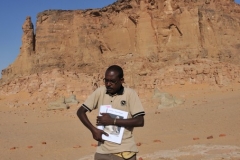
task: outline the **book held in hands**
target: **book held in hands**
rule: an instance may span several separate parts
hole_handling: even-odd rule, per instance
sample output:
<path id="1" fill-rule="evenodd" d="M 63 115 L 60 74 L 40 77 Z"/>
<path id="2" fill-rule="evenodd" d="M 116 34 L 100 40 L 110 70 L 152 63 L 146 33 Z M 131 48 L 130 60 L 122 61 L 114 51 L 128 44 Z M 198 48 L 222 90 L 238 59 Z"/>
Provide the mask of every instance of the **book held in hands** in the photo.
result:
<path id="1" fill-rule="evenodd" d="M 106 126 L 100 125 L 101 126 L 97 126 L 97 128 L 102 130 L 106 132 L 110 136 L 105 136 L 103 133 L 102 138 L 103 140 L 110 141 L 116 143 L 121 144 L 122 139 L 124 130 L 124 127 L 120 127 L 115 125 L 110 125 Z M 102 105 L 101 107 L 100 105 L 99 116 L 101 116 L 100 112 L 101 113 L 109 113 L 110 116 L 117 121 L 117 119 L 126 119 L 128 115 L 128 112 L 112 108 L 112 106 L 110 105 Z"/>

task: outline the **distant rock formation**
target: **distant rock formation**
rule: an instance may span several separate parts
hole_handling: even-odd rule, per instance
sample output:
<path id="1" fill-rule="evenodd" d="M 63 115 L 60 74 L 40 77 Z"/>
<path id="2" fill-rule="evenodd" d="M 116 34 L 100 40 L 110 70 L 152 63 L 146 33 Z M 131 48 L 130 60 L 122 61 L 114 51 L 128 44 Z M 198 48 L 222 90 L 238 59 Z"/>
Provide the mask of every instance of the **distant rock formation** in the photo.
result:
<path id="1" fill-rule="evenodd" d="M 48 107 L 47 110 L 58 110 L 69 109 L 71 104 L 77 104 L 80 102 L 77 100 L 75 95 L 71 95 L 71 96 L 67 98 L 63 97 L 62 97 L 55 101 L 48 103 Z"/>
<path id="2" fill-rule="evenodd" d="M 155 106 L 156 105 L 158 109 L 167 108 L 173 107 L 183 104 L 185 100 L 183 99 L 177 98 L 172 95 L 168 93 L 161 92 L 156 88 L 155 87 L 153 98 L 154 102 L 155 100 L 156 102 Z"/>
<path id="3" fill-rule="evenodd" d="M 83 94 L 87 94 L 101 85 L 102 76 L 106 68 L 112 64 L 117 64 L 122 66 L 125 72 L 126 86 L 137 87 L 139 94 L 144 93 L 148 90 L 152 90 L 158 86 L 163 86 L 176 84 L 195 83 L 205 83 L 221 85 L 225 85 L 235 82 L 240 82 L 240 66 L 239 68 L 240 57 L 239 53 L 240 47 L 240 6 L 232 0 L 118 0 L 114 3 L 101 9 L 75 10 L 47 10 L 38 14 L 35 35 L 33 26 L 30 17 L 27 18 L 23 25 L 22 47 L 16 60 L 7 68 L 2 71 L 2 78 L 0 81 L 0 94 L 6 94 L 17 93 L 24 90 L 31 94 L 38 92 L 42 92 L 42 98 L 47 95 L 56 96 L 56 93 L 65 93 L 78 95 Z"/>
<path id="4" fill-rule="evenodd" d="M 31 21 L 31 17 L 28 16 L 25 21 L 22 27 L 23 32 L 22 41 L 22 45 L 20 49 L 20 53 L 14 63 L 9 66 L 8 68 L 3 70 L 2 73 L 3 79 L 8 78 L 12 79 L 13 78 L 20 75 L 28 75 L 32 73 L 31 70 L 34 66 L 32 62 L 33 58 L 36 58 L 32 56 L 35 52 L 35 42 L 34 27 Z"/>

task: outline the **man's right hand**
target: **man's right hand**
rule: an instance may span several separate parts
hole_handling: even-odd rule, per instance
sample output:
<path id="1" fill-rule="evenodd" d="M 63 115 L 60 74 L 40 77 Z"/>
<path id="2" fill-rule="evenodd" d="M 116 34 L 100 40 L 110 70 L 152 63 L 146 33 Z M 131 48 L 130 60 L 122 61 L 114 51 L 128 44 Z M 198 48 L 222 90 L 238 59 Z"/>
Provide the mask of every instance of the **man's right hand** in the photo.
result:
<path id="1" fill-rule="evenodd" d="M 103 142 L 104 140 L 102 138 L 102 134 L 106 135 L 104 136 L 109 136 L 107 133 L 102 130 L 96 128 L 92 131 L 92 135 L 93 137 L 96 141 Z"/>

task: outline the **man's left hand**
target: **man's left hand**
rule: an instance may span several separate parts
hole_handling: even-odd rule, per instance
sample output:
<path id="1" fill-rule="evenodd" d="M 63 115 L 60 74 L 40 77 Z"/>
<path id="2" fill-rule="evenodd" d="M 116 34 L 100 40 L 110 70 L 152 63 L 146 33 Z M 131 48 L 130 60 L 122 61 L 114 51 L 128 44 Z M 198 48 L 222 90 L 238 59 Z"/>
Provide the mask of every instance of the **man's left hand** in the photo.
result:
<path id="1" fill-rule="evenodd" d="M 112 118 L 111 117 L 108 113 L 101 113 L 100 112 L 101 116 L 97 116 L 96 124 L 98 125 L 102 125 L 106 126 L 109 125 L 113 125 L 113 123 L 114 119 Z"/>

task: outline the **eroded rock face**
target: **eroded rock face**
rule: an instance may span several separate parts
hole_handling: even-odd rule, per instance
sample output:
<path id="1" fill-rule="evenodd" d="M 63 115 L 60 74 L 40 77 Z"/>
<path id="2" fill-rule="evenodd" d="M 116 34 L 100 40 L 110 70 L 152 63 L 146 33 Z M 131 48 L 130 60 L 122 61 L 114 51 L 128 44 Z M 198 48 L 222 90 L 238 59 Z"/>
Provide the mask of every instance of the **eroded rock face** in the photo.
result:
<path id="1" fill-rule="evenodd" d="M 207 83 L 211 85 L 226 86 L 235 83 L 240 83 L 240 67 L 229 63 L 214 61 L 203 59 L 188 60 L 185 63 L 172 65 L 155 71 L 147 70 L 133 74 L 129 69 L 126 68 L 125 77 L 125 82 L 124 86 L 127 87 L 135 88 L 142 100 L 146 104 L 155 104 L 152 98 L 155 89 L 161 88 L 165 86 L 191 84 L 203 84 Z M 4 83 L 0 86 L 0 95 L 14 95 L 25 91 L 29 96 L 27 101 L 20 101 L 13 106 L 20 106 L 38 103 L 47 103 L 55 100 L 63 96 L 68 97 L 75 94 L 80 103 L 83 103 L 87 96 L 98 87 L 104 84 L 102 80 L 104 74 L 96 73 L 89 74 L 70 71 L 63 71 L 60 69 L 55 69 L 48 71 L 44 71 L 40 73 L 30 75 L 16 78 L 12 82 Z"/>
<path id="2" fill-rule="evenodd" d="M 33 55 L 35 52 L 35 42 L 34 27 L 31 21 L 31 17 L 27 16 L 25 21 L 22 27 L 23 32 L 22 41 L 22 45 L 20 49 L 20 53 L 13 64 L 12 64 L 7 68 L 2 71 L 2 79 L 11 79 L 15 77 L 15 76 L 24 75 L 24 74 L 27 75 L 32 73 L 31 70 L 34 66 L 33 62 L 32 64 L 32 59 L 35 58 Z"/>
<path id="3" fill-rule="evenodd" d="M 159 86 L 190 83 L 205 83 L 222 85 L 226 85 L 233 82 L 239 82 L 240 72 L 239 64 L 240 60 L 239 50 L 240 46 L 240 6 L 234 3 L 234 0 L 120 0 L 108 6 L 101 9 L 77 10 L 72 11 L 58 10 L 49 10 L 39 13 L 37 17 L 36 34 L 34 35 L 32 22 L 28 16 L 23 26 L 23 30 L 22 45 L 20 53 L 15 62 L 6 69 L 2 71 L 1 88 L 1 94 L 9 94 L 25 90 L 32 94 L 47 88 L 46 93 L 43 93 L 43 97 L 49 94 L 56 96 L 56 91 L 64 93 L 73 92 L 77 95 L 83 94 L 82 90 L 85 90 L 84 94 L 90 93 L 94 88 L 98 87 L 105 70 L 109 65 L 117 64 L 123 67 L 125 72 L 125 77 L 127 86 L 136 87 L 140 94 Z"/>

